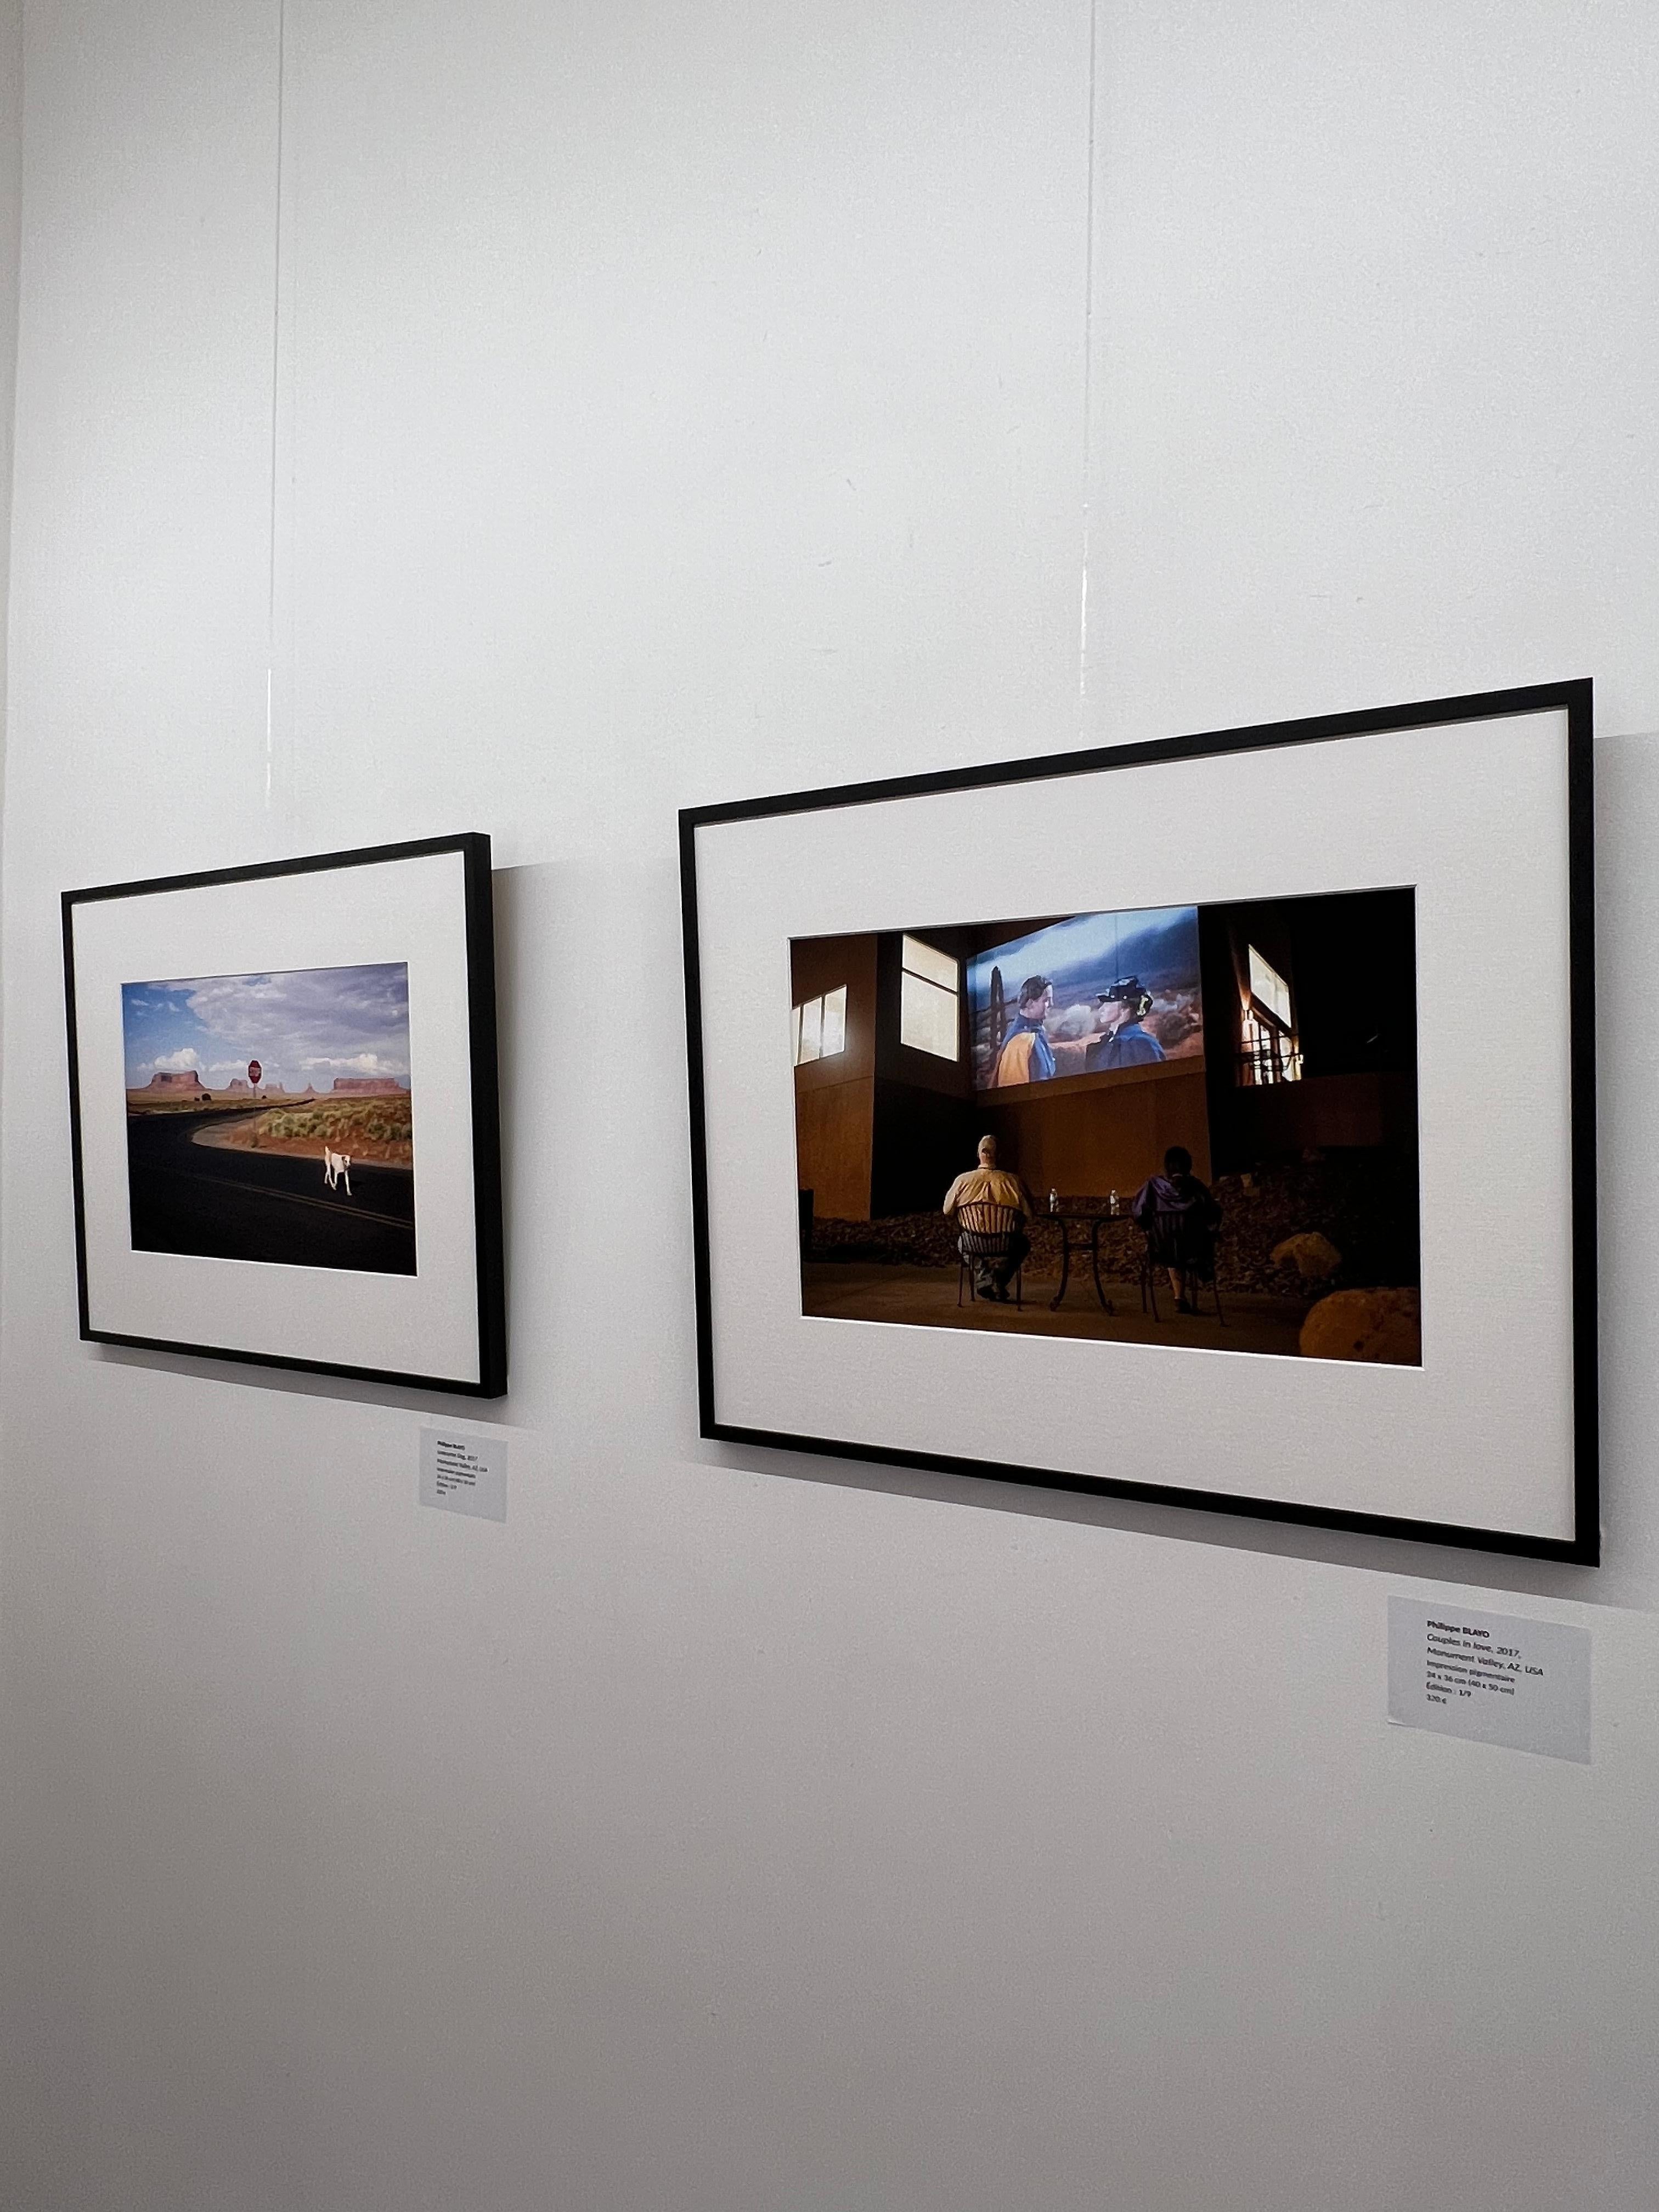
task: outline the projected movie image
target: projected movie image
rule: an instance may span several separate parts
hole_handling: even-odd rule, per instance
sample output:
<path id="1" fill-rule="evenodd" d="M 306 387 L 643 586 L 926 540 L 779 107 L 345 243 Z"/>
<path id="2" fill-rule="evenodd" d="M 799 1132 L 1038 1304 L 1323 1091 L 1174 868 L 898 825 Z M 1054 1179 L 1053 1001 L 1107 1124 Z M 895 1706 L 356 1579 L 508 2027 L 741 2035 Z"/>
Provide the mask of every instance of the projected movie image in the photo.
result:
<path id="1" fill-rule="evenodd" d="M 407 965 L 395 963 L 131 983 L 122 986 L 129 1194 L 133 1249 L 410 1276 L 416 1273 Z"/>
<path id="2" fill-rule="evenodd" d="M 1420 1364 L 1415 899 L 1410 886 L 1230 903 L 1018 917 L 793 941 L 790 1046 L 793 1064 L 802 1311 L 823 1318 L 1147 1342 L 1170 1346 L 1387 1364 Z"/>
<path id="3" fill-rule="evenodd" d="M 1099 913 L 1070 916 L 975 956 L 966 970 L 973 1082 L 979 1090 L 1018 1088 L 1024 1085 L 1202 1056 L 1197 908 L 1189 907 L 1127 913 Z"/>

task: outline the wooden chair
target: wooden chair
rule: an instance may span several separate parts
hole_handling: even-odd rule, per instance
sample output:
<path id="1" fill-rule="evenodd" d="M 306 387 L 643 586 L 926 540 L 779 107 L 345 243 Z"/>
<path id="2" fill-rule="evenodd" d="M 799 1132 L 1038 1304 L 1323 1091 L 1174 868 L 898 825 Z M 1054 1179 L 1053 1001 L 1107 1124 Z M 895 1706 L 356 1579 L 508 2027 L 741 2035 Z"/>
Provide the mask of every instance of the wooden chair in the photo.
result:
<path id="1" fill-rule="evenodd" d="M 958 1232 L 958 1306 L 963 1305 L 964 1285 L 969 1304 L 978 1297 L 975 1278 L 977 1268 L 1006 1261 L 1012 1255 L 1024 1217 L 1018 1209 L 983 1200 L 958 1205 L 955 1214 Z M 1023 1257 L 1013 1278 L 1017 1308 L 1023 1304 Z"/>

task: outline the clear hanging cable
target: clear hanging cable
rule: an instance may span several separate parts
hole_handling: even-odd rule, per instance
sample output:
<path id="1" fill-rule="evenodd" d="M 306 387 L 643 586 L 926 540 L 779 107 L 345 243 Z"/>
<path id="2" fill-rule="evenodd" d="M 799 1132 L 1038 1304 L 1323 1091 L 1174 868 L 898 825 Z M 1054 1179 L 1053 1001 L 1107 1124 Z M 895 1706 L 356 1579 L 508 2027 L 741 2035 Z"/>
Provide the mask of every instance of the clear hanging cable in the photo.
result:
<path id="1" fill-rule="evenodd" d="M 1091 552 L 1092 494 L 1093 314 L 1095 289 L 1096 180 L 1098 16 L 1099 0 L 1090 0 L 1089 59 L 1087 76 L 1086 200 L 1084 287 L 1084 342 L 1080 503 L 1080 562 L 1079 653 L 1079 742 L 1088 743 L 1089 584 Z"/>
<path id="2" fill-rule="evenodd" d="M 270 439 L 267 632 L 264 781 L 264 801 L 268 812 L 275 804 L 276 781 L 276 693 L 277 604 L 279 427 L 282 353 L 283 258 L 286 47 L 286 0 L 277 0 L 276 74 L 272 307 L 270 361 Z"/>

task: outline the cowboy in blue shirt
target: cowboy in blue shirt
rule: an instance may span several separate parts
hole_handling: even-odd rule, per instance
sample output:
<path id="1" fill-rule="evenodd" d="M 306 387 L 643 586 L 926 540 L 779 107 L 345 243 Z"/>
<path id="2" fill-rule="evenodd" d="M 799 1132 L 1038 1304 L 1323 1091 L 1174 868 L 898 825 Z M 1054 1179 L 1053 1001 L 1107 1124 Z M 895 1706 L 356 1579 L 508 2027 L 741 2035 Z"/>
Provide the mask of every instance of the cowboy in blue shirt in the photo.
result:
<path id="1" fill-rule="evenodd" d="M 1167 1056 L 1158 1041 L 1140 1025 L 1154 1000 L 1136 975 L 1115 981 L 1096 1002 L 1107 1031 L 1091 1043 L 1085 1059 L 1085 1072 L 1097 1072 L 1163 1062 Z"/>

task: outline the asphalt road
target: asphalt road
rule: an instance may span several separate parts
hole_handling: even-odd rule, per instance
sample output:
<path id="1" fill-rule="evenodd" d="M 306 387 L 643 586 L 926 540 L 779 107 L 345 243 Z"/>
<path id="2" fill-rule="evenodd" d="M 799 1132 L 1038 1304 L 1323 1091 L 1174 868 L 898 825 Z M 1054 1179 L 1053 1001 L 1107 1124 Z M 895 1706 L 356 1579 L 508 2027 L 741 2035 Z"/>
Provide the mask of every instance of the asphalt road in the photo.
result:
<path id="1" fill-rule="evenodd" d="M 225 1127 L 228 1117 L 222 1113 L 130 1115 L 127 1121 L 132 1244 L 137 1249 L 406 1275 L 416 1273 L 412 1171 L 356 1164 L 350 1170 L 352 1196 L 326 1188 L 321 1156 L 313 1158 L 196 1145 L 193 1136 L 204 1126 Z"/>

